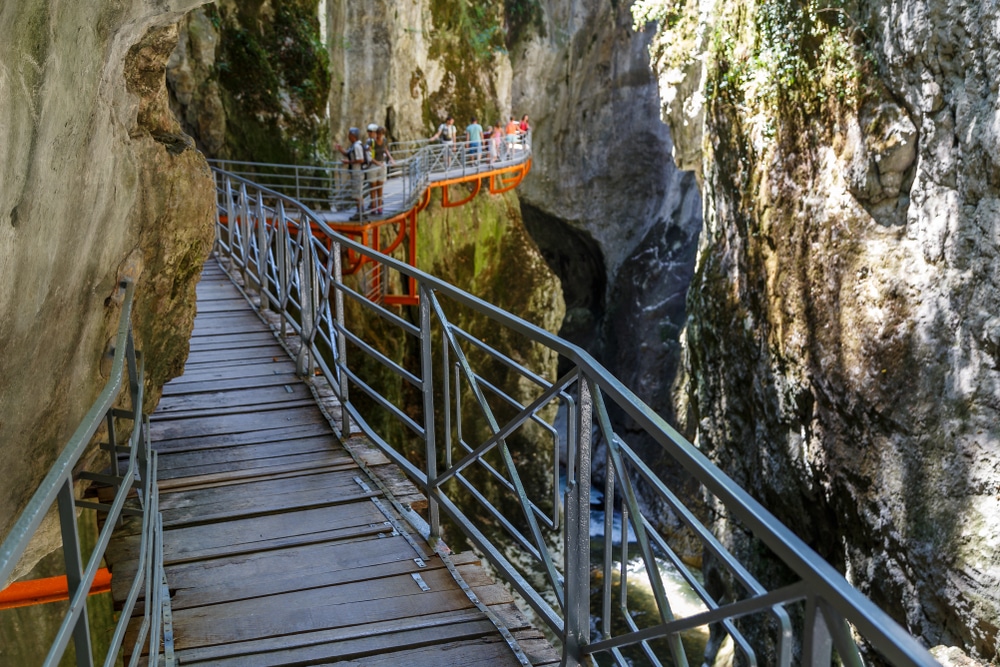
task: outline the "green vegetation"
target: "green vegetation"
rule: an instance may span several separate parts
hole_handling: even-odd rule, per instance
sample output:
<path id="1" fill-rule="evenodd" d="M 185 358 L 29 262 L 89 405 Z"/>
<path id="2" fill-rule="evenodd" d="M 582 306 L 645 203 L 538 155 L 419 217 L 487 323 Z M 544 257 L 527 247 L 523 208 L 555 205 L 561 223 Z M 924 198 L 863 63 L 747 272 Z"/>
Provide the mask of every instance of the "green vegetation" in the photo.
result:
<path id="1" fill-rule="evenodd" d="M 429 56 L 441 61 L 447 74 L 440 88 L 424 99 L 424 120 L 429 128 L 435 128 L 449 112 L 456 117 L 456 126 L 463 128 L 473 115 L 488 123 L 500 118 L 491 70 L 496 56 L 506 53 L 504 22 L 504 3 L 500 0 L 489 0 L 479 3 L 472 3 L 467 0 L 434 0 L 430 6 L 434 30 L 430 38 Z"/>
<path id="2" fill-rule="evenodd" d="M 506 44 L 508 49 L 512 49 L 515 45 L 528 35 L 529 29 L 534 28 L 541 36 L 545 34 L 542 9 L 539 0 L 507 0 L 505 4 L 505 15 L 507 26 Z"/>
<path id="3" fill-rule="evenodd" d="M 713 70 L 709 74 L 706 91 L 709 99 L 767 109 L 770 116 L 796 117 L 800 122 L 830 109 L 830 104 L 844 108 L 856 108 L 864 94 L 864 81 L 872 72 L 872 60 L 867 51 L 864 25 L 852 16 L 841 0 L 765 0 L 744 11 L 727 10 L 718 18 L 711 44 Z M 769 125 L 765 134 L 772 137 L 776 129 Z"/>
<path id="4" fill-rule="evenodd" d="M 264 8 L 241 7 L 239 11 L 227 13 L 213 7 L 209 10 L 211 19 L 220 31 L 220 49 L 216 64 L 227 114 L 227 144 L 230 158 L 274 162 L 307 162 L 323 158 L 328 145 L 326 124 L 323 120 L 329 89 L 329 63 L 327 51 L 320 38 L 317 11 L 318 0 L 276 0 L 269 5 L 268 16 L 257 16 Z"/>

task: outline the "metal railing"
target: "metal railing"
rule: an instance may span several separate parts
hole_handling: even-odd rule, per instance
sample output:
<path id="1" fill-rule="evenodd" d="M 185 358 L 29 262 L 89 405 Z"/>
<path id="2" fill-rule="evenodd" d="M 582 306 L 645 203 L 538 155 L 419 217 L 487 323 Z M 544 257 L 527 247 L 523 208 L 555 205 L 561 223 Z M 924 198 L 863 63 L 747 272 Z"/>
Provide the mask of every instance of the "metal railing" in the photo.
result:
<path id="1" fill-rule="evenodd" d="M 162 526 L 156 481 L 156 453 L 150 450 L 148 421 L 143 412 L 143 365 L 140 353 L 134 349 L 131 321 L 134 285 L 125 282 L 118 287 L 125 292 L 120 322 L 114 345 L 110 379 L 28 503 L 0 548 L 0 582 L 6 582 L 53 504 L 57 504 L 69 593 L 69 606 L 43 665 L 58 665 L 70 642 L 74 641 L 77 665 L 92 665 L 92 649 L 86 600 L 117 523 L 125 515 L 142 515 L 137 568 L 103 663 L 107 667 L 115 664 L 140 594 L 144 594 L 143 619 L 133 646 L 130 665 L 139 664 L 146 643 L 148 664 L 174 665 L 169 599 L 163 566 Z M 88 561 L 82 561 L 76 513 L 81 509 L 105 512 L 104 523 Z M 103 474 L 84 472 L 74 475 L 74 469 L 103 424 L 107 441 L 100 444 L 110 455 L 110 470 Z M 76 499 L 74 477 L 117 489 L 110 504 Z M 131 422 L 127 440 L 119 444 L 118 426 Z M 132 490 L 137 492 L 138 508 L 125 503 Z M 122 470 L 118 455 L 127 455 L 127 465 Z"/>
<path id="2" fill-rule="evenodd" d="M 410 210 L 418 204 L 430 184 L 435 181 L 467 178 L 474 175 L 524 163 L 531 158 L 531 132 L 500 142 L 498 149 L 489 140 L 480 144 L 478 150 L 468 141 L 447 143 L 425 140 L 392 144 L 389 150 L 395 162 L 387 166 L 387 177 L 382 186 L 376 185 L 375 170 L 353 171 L 339 163 L 328 163 L 321 165 L 289 165 L 223 160 L 209 160 L 214 167 L 250 180 L 266 188 L 299 201 L 317 212 L 356 212 L 359 199 L 363 204 L 358 220 L 379 219 Z M 379 204 L 372 207 L 374 191 L 381 186 L 382 190 Z"/>
<path id="3" fill-rule="evenodd" d="M 460 528 L 562 643 L 564 665 L 584 664 L 594 655 L 616 664 L 689 664 L 682 638 L 696 628 L 727 636 L 744 664 L 829 666 L 835 653 L 843 665 L 863 665 L 856 641 L 896 665 L 937 665 L 920 644 L 639 399 L 582 349 L 448 284 L 337 234 L 306 206 L 218 169 L 219 217 L 216 249 L 228 271 L 243 273 L 245 288 L 260 295 L 261 308 L 279 312 L 283 334 L 300 337 L 299 372 L 310 378 L 318 368 L 343 404 L 343 435 L 358 426 L 428 494 L 429 537 L 441 535 L 441 511 Z M 751 564 L 730 553 L 677 491 L 657 476 L 624 434 L 612 428 L 611 410 L 624 415 L 659 447 L 656 459 L 672 459 L 699 487 L 698 491 L 787 568 L 790 584 L 768 587 Z M 420 299 L 416 310 L 396 311 L 370 301 L 342 277 L 342 254 L 350 250 L 378 262 L 385 280 L 416 281 Z M 728 599 L 704 583 L 699 572 L 677 554 L 658 515 L 672 514 L 733 584 Z M 683 614 L 660 577 L 664 567 L 676 572 L 700 606 Z M 592 501 L 593 459 L 599 442 L 607 449 L 602 499 Z M 558 354 L 573 368 L 560 378 L 522 363 L 528 358 L 553 360 Z M 539 469 L 561 457 L 565 460 L 565 486 Z M 482 321 L 473 333 L 456 324 L 459 314 Z M 603 548 L 591 551 L 591 533 L 604 530 Z M 406 359 L 399 350 L 419 350 L 419 363 Z"/>

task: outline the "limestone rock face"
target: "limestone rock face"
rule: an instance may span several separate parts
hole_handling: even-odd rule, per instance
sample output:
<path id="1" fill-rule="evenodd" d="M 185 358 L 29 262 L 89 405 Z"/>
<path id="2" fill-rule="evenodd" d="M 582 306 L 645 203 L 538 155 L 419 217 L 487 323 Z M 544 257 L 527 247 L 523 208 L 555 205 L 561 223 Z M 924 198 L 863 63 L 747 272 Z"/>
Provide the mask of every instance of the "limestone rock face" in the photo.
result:
<path id="1" fill-rule="evenodd" d="M 671 133 L 661 118 L 661 97 L 650 63 L 649 46 L 653 31 L 634 31 L 630 3 L 579 3 L 554 0 L 542 3 L 535 21 L 510 48 L 514 70 L 512 107 L 516 114 L 529 113 L 532 120 L 536 156 L 533 176 L 518 191 L 530 215 L 530 227 L 549 263 L 560 268 L 569 315 L 560 335 L 587 347 L 614 373 L 662 415 L 672 416 L 670 388 L 680 361 L 678 336 L 686 317 L 684 297 L 693 271 L 694 251 L 701 225 L 701 200 L 695 179 L 675 166 Z"/>
<path id="2" fill-rule="evenodd" d="M 503 3 L 490 2 L 473 5 L 455 0 L 419 0 L 405 4 L 381 0 L 361 5 L 341 0 L 326 0 L 327 39 L 330 46 L 331 85 L 329 103 L 332 133 L 336 141 L 345 142 L 349 126 L 362 127 L 372 122 L 385 126 L 393 140 L 408 140 L 430 137 L 449 114 L 462 133 L 472 117 L 476 116 L 484 127 L 506 116 L 510 110 L 511 63 L 503 48 Z"/>
<path id="3" fill-rule="evenodd" d="M 210 158 L 285 164 L 315 164 L 328 157 L 326 108 L 329 85 L 328 53 L 320 35 L 319 0 L 219 0 L 189 13 L 180 23 L 180 38 L 166 65 L 172 108 L 183 127 Z"/>
<path id="4" fill-rule="evenodd" d="M 693 419 L 700 447 L 876 602 L 930 645 L 954 645 L 977 659 L 995 660 L 1000 611 L 1000 372 L 998 368 L 998 159 L 996 64 L 1000 54 L 991 3 L 924 0 L 907 4 L 880 2 L 829 12 L 802 3 L 715 3 L 706 54 L 705 225 L 689 301 L 687 364 Z M 738 532 L 719 526 L 736 549 L 743 548 Z"/>
<path id="5" fill-rule="evenodd" d="M 176 37 L 169 26 L 199 2 L 192 0 L 69 3 L 31 0 L 3 4 L 0 12 L 0 202 L 0 345 L 6 351 L 0 358 L 0 445 L 5 459 L 0 496 L 0 539 L 7 534 L 15 518 L 105 383 L 100 362 L 117 327 L 121 302 L 118 284 L 126 278 L 137 281 L 135 323 L 138 347 L 146 353 L 148 408 L 156 404 L 159 386 L 182 368 L 194 314 L 194 284 L 212 238 L 213 185 L 204 162 L 167 114 L 162 67 Z"/>

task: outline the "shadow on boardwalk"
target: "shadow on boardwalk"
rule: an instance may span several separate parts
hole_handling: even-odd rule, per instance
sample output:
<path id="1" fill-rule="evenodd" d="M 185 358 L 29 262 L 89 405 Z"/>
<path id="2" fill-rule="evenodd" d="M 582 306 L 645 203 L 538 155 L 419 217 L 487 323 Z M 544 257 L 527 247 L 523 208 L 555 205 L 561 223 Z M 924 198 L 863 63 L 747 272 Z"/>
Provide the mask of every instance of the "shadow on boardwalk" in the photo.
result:
<path id="1" fill-rule="evenodd" d="M 559 664 L 559 654 L 523 619 L 506 589 L 492 581 L 469 553 L 450 557 L 453 569 L 417 535 L 411 535 L 380 486 L 339 442 L 309 387 L 295 375 L 293 362 L 212 259 L 198 288 L 198 312 L 185 373 L 165 386 L 160 406 L 150 420 L 153 446 L 158 452 L 166 573 L 172 596 L 175 652 L 180 665 L 238 665 L 242 667 L 311 664 L 383 666 L 523 665 L 488 616 L 503 623 L 532 665 Z M 135 570 L 138 530 L 127 520 L 119 530 L 108 557 L 115 581 Z M 477 607 L 450 572 L 456 570 L 481 603 Z M 368 451 L 361 459 L 379 468 L 379 453 Z M 415 501 L 413 486 L 396 484 Z M 112 584 L 117 603 L 126 593 Z"/>

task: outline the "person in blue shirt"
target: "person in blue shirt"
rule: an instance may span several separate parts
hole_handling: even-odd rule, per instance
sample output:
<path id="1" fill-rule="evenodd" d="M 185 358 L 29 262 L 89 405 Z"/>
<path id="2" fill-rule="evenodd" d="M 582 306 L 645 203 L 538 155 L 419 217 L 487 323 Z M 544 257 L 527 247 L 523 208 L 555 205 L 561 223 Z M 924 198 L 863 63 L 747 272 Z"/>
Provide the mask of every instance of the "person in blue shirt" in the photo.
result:
<path id="1" fill-rule="evenodd" d="M 478 122 L 476 117 L 472 117 L 471 122 L 467 127 L 466 131 L 468 142 L 468 147 L 467 162 L 473 162 L 478 163 L 483 137 L 483 128 Z"/>

